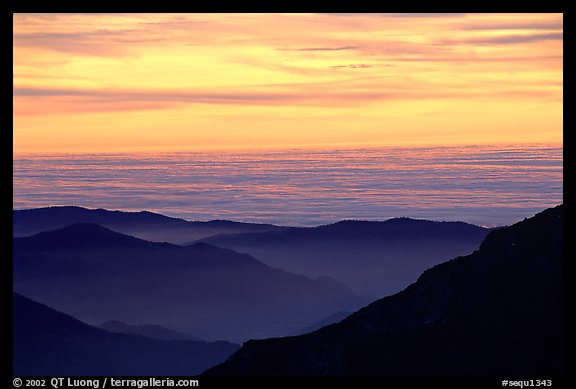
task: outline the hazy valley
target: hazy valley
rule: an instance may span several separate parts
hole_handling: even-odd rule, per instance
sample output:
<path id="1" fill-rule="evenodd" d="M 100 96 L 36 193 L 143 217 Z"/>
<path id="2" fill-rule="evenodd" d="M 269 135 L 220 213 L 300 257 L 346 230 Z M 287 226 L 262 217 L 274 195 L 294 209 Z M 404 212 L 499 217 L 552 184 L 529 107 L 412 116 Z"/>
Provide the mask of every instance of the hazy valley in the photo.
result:
<path id="1" fill-rule="evenodd" d="M 501 358 L 512 359 L 515 352 L 505 353 L 492 364 L 480 364 L 480 358 L 489 358 L 491 345 L 498 340 L 517 348 L 538 325 L 550 336 L 528 344 L 543 355 L 533 363 L 554 374 L 561 338 L 560 308 L 562 217 L 561 205 L 512 226 L 491 230 L 459 222 L 436 222 L 403 218 L 380 222 L 348 221 L 317 227 L 283 227 L 223 222 L 194 223 L 147 212 L 132 213 L 62 207 L 13 212 L 15 236 L 13 240 L 14 290 L 36 302 L 15 294 L 15 338 L 21 353 L 16 356 L 15 372 L 58 371 L 63 361 L 74 360 L 78 374 L 116 374 L 122 370 L 134 374 L 157 370 L 159 374 L 196 374 L 222 362 L 207 373 L 219 375 L 361 375 L 497 373 L 499 364 L 522 374 L 525 364 L 505 364 Z M 130 352 L 170 353 L 180 360 L 172 368 L 144 359 L 127 362 L 116 355 L 108 364 L 88 367 L 89 362 L 107 355 L 117 346 Z M 155 225 L 160 225 L 163 235 L 189 228 L 206 238 L 196 243 L 179 245 L 165 242 L 152 242 L 112 230 L 144 231 L 153 235 Z M 477 359 L 463 365 L 452 359 L 462 345 L 476 349 Z M 528 311 L 553 318 L 525 323 L 515 318 Z M 420 350 L 445 350 L 435 356 L 437 362 L 425 364 L 426 354 Z M 239 346 L 221 340 L 238 343 L 266 338 L 277 338 L 248 342 L 227 361 L 223 362 Z M 43 366 L 41 359 L 51 354 L 51 362 Z M 74 342 L 83 342 L 84 351 L 75 348 Z M 58 341 L 70 345 L 55 350 Z M 78 334 L 63 340 L 66 332 Z M 535 283 L 539 276 L 539 288 L 527 286 Z M 95 342 L 101 345 L 94 349 L 88 346 Z M 493 314 L 506 319 L 494 321 Z"/>

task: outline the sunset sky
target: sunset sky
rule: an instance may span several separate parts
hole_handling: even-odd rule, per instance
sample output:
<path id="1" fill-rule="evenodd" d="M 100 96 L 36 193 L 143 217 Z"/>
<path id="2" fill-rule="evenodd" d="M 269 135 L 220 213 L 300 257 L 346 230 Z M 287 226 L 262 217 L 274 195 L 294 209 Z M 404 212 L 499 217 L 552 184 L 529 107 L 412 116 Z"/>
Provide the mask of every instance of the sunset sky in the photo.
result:
<path id="1" fill-rule="evenodd" d="M 309 145 L 359 145 L 469 144 L 535 142 L 562 142 L 563 30 L 562 14 L 85 14 L 15 14 L 13 27 L 14 63 L 14 152 L 103 152 Z"/>

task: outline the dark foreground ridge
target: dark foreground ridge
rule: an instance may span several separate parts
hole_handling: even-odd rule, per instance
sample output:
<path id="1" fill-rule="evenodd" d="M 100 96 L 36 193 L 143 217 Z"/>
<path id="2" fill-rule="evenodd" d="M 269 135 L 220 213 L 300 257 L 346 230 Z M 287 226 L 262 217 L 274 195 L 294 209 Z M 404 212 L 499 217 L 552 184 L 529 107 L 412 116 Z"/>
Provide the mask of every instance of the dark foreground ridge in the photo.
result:
<path id="1" fill-rule="evenodd" d="M 20 375 L 194 375 L 225 359 L 239 347 L 235 344 L 221 341 L 217 342 L 206 342 L 183 340 L 174 340 L 166 341 L 147 338 L 143 336 L 113 333 L 90 326 L 72 317 L 54 310 L 18 294 L 13 293 L 14 330 L 13 375 Z"/>
<path id="2" fill-rule="evenodd" d="M 205 375 L 406 375 L 484 375 L 555 376 L 563 373 L 563 312 L 562 287 L 563 206 L 559 205 L 509 227 L 492 231 L 483 242 L 479 250 L 468 256 L 460 257 L 425 271 L 416 282 L 398 294 L 378 300 L 338 323 L 309 334 L 293 337 L 249 341 L 224 363 L 208 370 Z"/>

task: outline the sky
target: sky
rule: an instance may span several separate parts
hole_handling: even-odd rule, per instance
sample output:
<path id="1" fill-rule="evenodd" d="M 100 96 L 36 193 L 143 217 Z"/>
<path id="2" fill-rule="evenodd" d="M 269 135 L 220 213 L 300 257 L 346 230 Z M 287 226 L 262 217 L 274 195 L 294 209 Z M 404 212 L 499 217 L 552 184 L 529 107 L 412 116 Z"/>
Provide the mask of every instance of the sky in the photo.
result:
<path id="1" fill-rule="evenodd" d="M 74 153 L 270 147 L 366 145 L 437 145 L 562 142 L 563 38 L 563 14 L 15 14 L 13 20 L 13 111 L 14 153 Z"/>

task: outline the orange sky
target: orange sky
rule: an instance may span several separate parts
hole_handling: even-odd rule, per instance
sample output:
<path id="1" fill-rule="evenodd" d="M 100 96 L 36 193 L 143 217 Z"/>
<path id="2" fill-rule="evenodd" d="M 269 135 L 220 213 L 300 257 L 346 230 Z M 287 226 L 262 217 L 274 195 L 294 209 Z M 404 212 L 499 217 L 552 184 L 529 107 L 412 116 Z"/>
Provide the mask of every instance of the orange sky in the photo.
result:
<path id="1" fill-rule="evenodd" d="M 369 144 L 464 144 L 526 142 L 560 143 L 562 139 L 562 14 L 103 14 L 14 14 L 14 152 L 100 152 L 292 145 Z"/>

